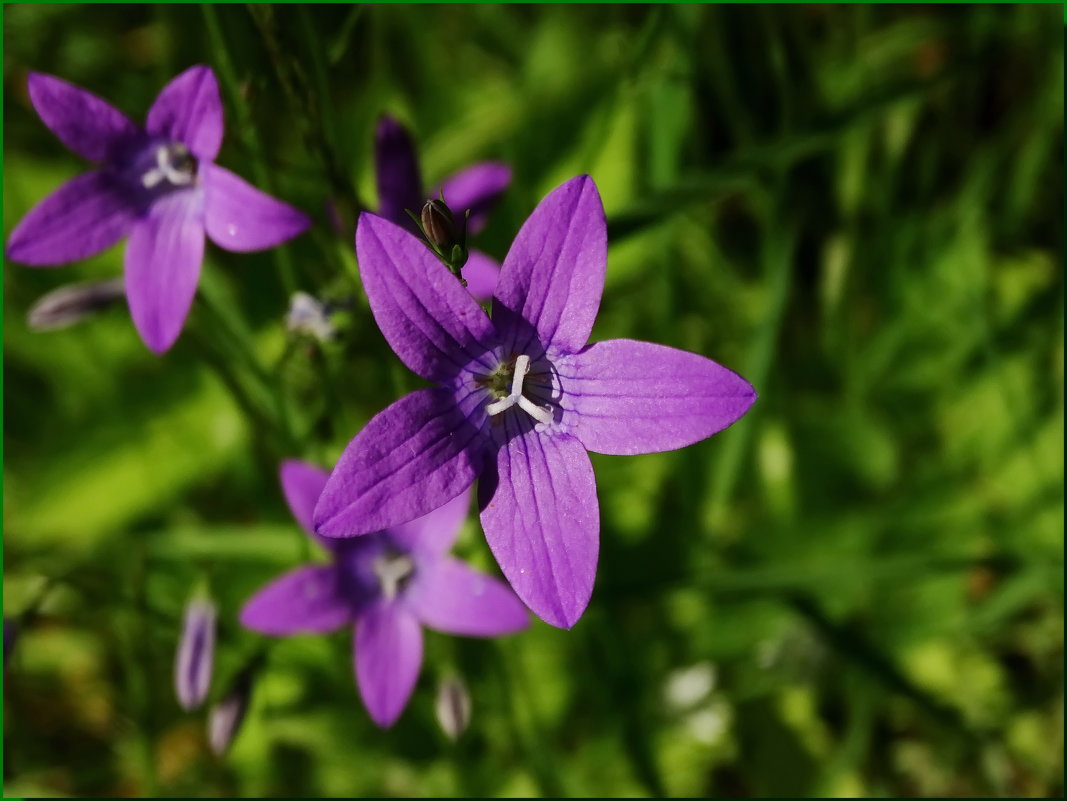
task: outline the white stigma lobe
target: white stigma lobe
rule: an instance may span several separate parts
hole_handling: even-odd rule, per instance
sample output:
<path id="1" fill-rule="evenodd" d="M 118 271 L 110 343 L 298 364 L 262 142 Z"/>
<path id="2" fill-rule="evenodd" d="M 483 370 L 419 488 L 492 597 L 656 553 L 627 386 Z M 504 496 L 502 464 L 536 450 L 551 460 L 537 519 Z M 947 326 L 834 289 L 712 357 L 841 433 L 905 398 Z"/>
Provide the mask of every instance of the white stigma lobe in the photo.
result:
<path id="1" fill-rule="evenodd" d="M 547 425 L 552 422 L 553 416 L 550 408 L 538 406 L 528 399 L 522 394 L 524 378 L 529 371 L 530 359 L 527 355 L 521 355 L 516 358 L 510 394 L 506 397 L 493 402 L 486 406 L 486 410 L 490 416 L 495 416 L 516 405 L 540 423 Z"/>

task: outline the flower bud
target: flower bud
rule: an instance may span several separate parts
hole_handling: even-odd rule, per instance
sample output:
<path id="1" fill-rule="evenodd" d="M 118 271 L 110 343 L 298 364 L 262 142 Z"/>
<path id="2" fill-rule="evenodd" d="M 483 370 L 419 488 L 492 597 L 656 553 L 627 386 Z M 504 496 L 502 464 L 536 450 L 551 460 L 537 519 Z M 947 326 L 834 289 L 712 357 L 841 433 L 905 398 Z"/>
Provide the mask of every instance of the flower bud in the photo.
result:
<path id="1" fill-rule="evenodd" d="M 254 677 L 259 664 L 257 660 L 245 668 L 237 675 L 223 700 L 211 708 L 208 719 L 208 738 L 211 749 L 215 754 L 220 756 L 227 751 L 239 731 L 250 703 Z"/>
<path id="2" fill-rule="evenodd" d="M 104 281 L 87 282 L 64 285 L 42 296 L 27 313 L 27 324 L 30 329 L 38 332 L 65 328 L 107 308 L 124 297 L 124 286 L 121 277 Z"/>
<path id="3" fill-rule="evenodd" d="M 435 703 L 435 711 L 437 719 L 442 729 L 451 740 L 455 740 L 459 738 L 469 725 L 471 716 L 471 701 L 469 693 L 464 683 L 457 677 L 450 677 L 442 682 L 439 687 Z"/>
<path id="4" fill-rule="evenodd" d="M 175 686 L 178 699 L 182 707 L 188 711 L 196 708 L 204 701 L 210 686 L 214 654 L 216 619 L 216 609 L 210 601 L 203 599 L 194 599 L 186 606 L 182 633 L 176 657 L 175 670 Z"/>
<path id="5" fill-rule="evenodd" d="M 288 331 L 309 336 L 322 342 L 328 341 L 334 338 L 336 330 L 329 318 L 330 314 L 329 307 L 324 303 L 304 292 L 295 292 L 292 297 L 285 321 Z"/>
<path id="6" fill-rule="evenodd" d="M 442 254 L 449 255 L 455 245 L 460 244 L 457 238 L 454 215 L 442 199 L 429 199 L 422 208 L 421 217 L 422 227 L 427 240 L 437 248 Z"/>

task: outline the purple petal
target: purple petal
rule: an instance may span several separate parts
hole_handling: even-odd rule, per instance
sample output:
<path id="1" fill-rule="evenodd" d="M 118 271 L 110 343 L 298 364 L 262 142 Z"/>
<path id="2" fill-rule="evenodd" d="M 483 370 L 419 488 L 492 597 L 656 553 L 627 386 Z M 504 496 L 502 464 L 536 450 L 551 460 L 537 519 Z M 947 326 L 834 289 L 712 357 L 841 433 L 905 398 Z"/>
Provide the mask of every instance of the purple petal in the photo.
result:
<path id="1" fill-rule="evenodd" d="M 176 657 L 175 676 L 176 693 L 182 707 L 187 711 L 198 707 L 205 699 L 210 686 L 213 665 L 216 625 L 216 608 L 210 601 L 198 599 L 190 602 L 185 611 L 182 635 Z"/>
<path id="2" fill-rule="evenodd" d="M 467 281 L 467 290 L 475 300 L 483 303 L 492 297 L 500 272 L 500 266 L 495 260 L 480 251 L 472 250 L 462 270 L 463 279 Z"/>
<path id="3" fill-rule="evenodd" d="M 534 328 L 543 348 L 552 345 L 565 352 L 575 352 L 585 345 L 599 307 L 606 266 L 606 226 L 603 208 L 597 189 L 590 176 L 579 176 L 558 187 L 541 202 L 521 228 L 504 261 L 495 293 L 493 316 L 501 331 L 507 331 L 506 344 L 515 352 L 528 354 L 533 350 Z"/>
<path id="4" fill-rule="evenodd" d="M 207 234 L 218 246 L 231 251 L 244 252 L 260 250 L 273 247 L 301 233 L 310 226 L 311 220 L 297 209 L 260 191 L 230 171 L 211 163 L 200 164 L 200 177 L 205 191 L 205 221 Z"/>
<path id="5" fill-rule="evenodd" d="M 170 81 L 159 94 L 148 112 L 146 126 L 149 133 L 182 143 L 199 159 L 212 162 L 218 154 L 223 136 L 223 112 L 216 77 L 209 66 L 197 65 L 188 69 Z"/>
<path id="6" fill-rule="evenodd" d="M 372 719 L 382 728 L 389 728 L 400 715 L 414 688 L 421 667 L 423 647 L 422 630 L 416 618 L 398 604 L 380 603 L 372 606 L 358 618 L 356 625 L 355 650 L 356 678 L 363 701 Z"/>
<path id="7" fill-rule="evenodd" d="M 179 335 L 195 295 L 201 267 L 204 245 L 202 194 L 196 190 L 182 190 L 163 196 L 154 202 L 145 216 L 133 225 L 125 255 L 125 278 L 127 298 L 134 323 L 146 345 L 158 354 L 168 350 Z"/>
<path id="8" fill-rule="evenodd" d="M 316 504 L 329 477 L 328 471 L 310 463 L 297 460 L 288 460 L 282 463 L 279 473 L 283 492 L 289 507 L 298 523 L 310 534 L 313 530 L 313 512 Z"/>
<path id="9" fill-rule="evenodd" d="M 624 456 L 678 449 L 708 437 L 737 421 L 757 399 L 754 389 L 740 376 L 703 356 L 652 343 L 620 339 L 595 343 L 577 354 L 556 362 L 566 399 L 568 430 L 593 452 Z"/>
<path id="10" fill-rule="evenodd" d="M 28 79 L 29 96 L 35 109 L 47 127 L 70 149 L 90 161 L 103 162 L 111 160 L 127 143 L 141 135 L 140 129 L 122 113 L 98 96 L 53 76 L 32 72 Z"/>
<path id="11" fill-rule="evenodd" d="M 453 499 L 428 514 L 405 523 L 390 527 L 388 533 L 389 537 L 408 551 L 419 551 L 435 554 L 442 554 L 451 549 L 469 512 L 471 492 L 467 488 Z"/>
<path id="12" fill-rule="evenodd" d="M 445 202 L 455 214 L 458 222 L 468 208 L 471 212 L 468 222 L 468 234 L 475 234 L 483 229 L 487 221 L 489 213 L 511 181 L 511 168 L 502 162 L 485 162 L 470 166 L 445 179 L 440 186 L 431 192 L 431 197 L 439 197 L 439 193 L 443 190 Z"/>
<path id="13" fill-rule="evenodd" d="M 257 592 L 243 607 L 240 614 L 240 625 L 264 634 L 281 636 L 304 632 L 323 633 L 335 630 L 352 619 L 352 605 L 346 598 L 339 584 L 339 574 L 334 566 L 308 565 L 286 573 Z"/>
<path id="14" fill-rule="evenodd" d="M 529 614 L 513 591 L 501 581 L 472 569 L 460 560 L 446 556 L 428 562 L 418 573 L 405 599 L 409 606 L 424 625 L 442 632 L 469 636 L 490 637 L 513 633 L 528 627 Z"/>
<path id="15" fill-rule="evenodd" d="M 484 439 L 480 431 L 471 426 L 456 405 L 451 391 L 440 388 L 418 390 L 400 399 L 375 416 L 349 444 L 331 475 L 315 509 L 315 528 L 319 534 L 332 537 L 349 537 L 393 527 L 427 514 L 451 501 L 473 483 L 481 468 L 484 458 Z"/>
<path id="16" fill-rule="evenodd" d="M 135 207 L 107 171 L 93 171 L 70 180 L 31 209 L 15 228 L 8 239 L 7 254 L 11 260 L 33 266 L 55 266 L 90 257 L 112 246 L 129 231 L 136 217 Z"/>
<path id="17" fill-rule="evenodd" d="M 418 159 L 413 141 L 407 129 L 391 116 L 385 115 L 378 122 L 375 138 L 375 166 L 380 215 L 396 224 L 413 231 L 415 226 L 404 210 L 409 209 L 418 215 L 424 202 Z"/>
<path id="18" fill-rule="evenodd" d="M 569 628 L 580 618 L 591 596 L 598 556 L 599 512 L 594 475 L 586 450 L 578 440 L 566 434 L 541 434 L 531 431 L 523 435 L 514 435 L 496 452 L 496 469 L 483 476 L 478 488 L 482 522 L 488 543 L 507 580 L 522 600 L 542 619 L 554 626 Z M 513 416 L 504 421 L 508 427 L 515 425 Z"/>
<path id="19" fill-rule="evenodd" d="M 412 371 L 431 381 L 447 381 L 472 362 L 481 360 L 487 372 L 494 366 L 485 354 L 495 335 L 492 322 L 461 284 L 421 241 L 401 228 L 378 216 L 364 213 L 360 216 L 356 234 L 356 249 L 360 272 L 374 317 L 390 346 Z"/>

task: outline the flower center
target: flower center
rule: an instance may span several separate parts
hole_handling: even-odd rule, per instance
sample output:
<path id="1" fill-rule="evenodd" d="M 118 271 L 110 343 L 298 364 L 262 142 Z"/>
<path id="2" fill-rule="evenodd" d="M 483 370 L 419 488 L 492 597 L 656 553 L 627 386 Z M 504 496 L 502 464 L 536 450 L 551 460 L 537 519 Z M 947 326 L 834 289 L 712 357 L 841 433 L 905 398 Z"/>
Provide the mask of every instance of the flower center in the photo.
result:
<path id="1" fill-rule="evenodd" d="M 164 183 L 174 187 L 183 187 L 195 182 L 197 171 L 197 162 L 185 146 L 179 143 L 166 143 L 158 146 L 154 151 L 155 165 L 141 175 L 141 182 L 146 189 L 152 189 Z"/>
<path id="2" fill-rule="evenodd" d="M 382 594 L 386 600 L 390 601 L 396 598 L 399 593 L 414 574 L 415 568 L 414 560 L 407 554 L 387 549 L 373 560 L 373 570 L 378 580 Z"/>
<path id="3" fill-rule="evenodd" d="M 523 394 L 524 379 L 529 371 L 530 359 L 526 354 L 517 356 L 509 375 L 508 366 L 504 365 L 485 379 L 485 385 L 498 399 L 488 404 L 485 409 L 491 417 L 499 414 L 516 405 L 537 421 L 547 425 L 553 421 L 553 413 L 550 407 L 535 404 Z M 510 380 L 510 391 L 505 389 L 508 376 Z"/>

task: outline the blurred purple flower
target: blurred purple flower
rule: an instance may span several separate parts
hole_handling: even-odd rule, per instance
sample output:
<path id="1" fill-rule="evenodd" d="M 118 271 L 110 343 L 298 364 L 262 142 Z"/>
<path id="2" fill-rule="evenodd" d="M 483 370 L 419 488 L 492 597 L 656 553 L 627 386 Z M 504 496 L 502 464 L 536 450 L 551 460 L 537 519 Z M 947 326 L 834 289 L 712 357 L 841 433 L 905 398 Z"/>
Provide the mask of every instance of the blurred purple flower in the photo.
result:
<path id="1" fill-rule="evenodd" d="M 216 627 L 216 608 L 211 601 L 201 598 L 190 600 L 185 609 L 183 627 L 175 662 L 175 686 L 177 698 L 186 711 L 196 709 L 206 698 L 210 686 L 213 668 Z"/>
<path id="2" fill-rule="evenodd" d="M 415 233 L 417 228 L 404 210 L 412 210 L 417 216 L 428 198 L 437 198 L 443 191 L 445 202 L 460 221 L 468 208 L 471 212 L 467 225 L 467 234 L 475 234 L 484 228 L 490 211 L 510 183 L 511 171 L 507 165 L 499 162 L 478 163 L 462 170 L 449 177 L 427 194 L 424 190 L 415 147 L 410 133 L 393 117 L 384 114 L 379 120 L 376 132 L 375 147 L 376 176 L 381 216 Z M 491 298 L 500 267 L 492 258 L 478 251 L 471 251 L 463 272 L 470 294 L 480 301 Z"/>
<path id="3" fill-rule="evenodd" d="M 311 222 L 303 213 L 257 190 L 235 174 L 215 164 L 223 136 L 223 111 L 213 70 L 203 65 L 189 68 L 164 87 L 149 110 L 143 129 L 101 98 L 57 78 L 33 72 L 28 79 L 30 99 L 44 123 L 68 148 L 101 166 L 66 183 L 34 207 L 12 232 L 7 245 L 8 258 L 33 266 L 55 266 L 93 256 L 129 235 L 125 256 L 125 285 L 131 316 L 145 344 L 157 354 L 166 351 L 178 337 L 196 292 L 203 255 L 205 232 L 217 245 L 232 251 L 253 251 L 275 246 L 304 231 Z"/>
<path id="4" fill-rule="evenodd" d="M 355 671 L 360 693 L 371 718 L 381 727 L 390 727 L 402 712 L 417 680 L 422 660 L 422 624 L 441 632 L 486 638 L 516 632 L 528 626 L 528 614 L 505 583 L 473 570 L 448 554 L 467 514 L 470 494 L 464 492 L 422 518 L 362 537 L 345 540 L 314 537 L 332 553 L 331 565 L 311 564 L 285 574 L 261 590 L 243 606 L 240 619 L 243 626 L 270 635 L 331 631 L 355 622 Z M 280 470 L 283 490 L 294 516 L 310 534 L 313 507 L 327 481 L 327 471 L 300 461 L 286 461 Z"/>
<path id="5" fill-rule="evenodd" d="M 416 237 L 380 217 L 363 213 L 357 229 L 356 247 L 361 276 L 375 319 L 394 351 L 410 369 L 436 386 L 411 393 L 377 415 L 346 447 L 314 511 L 317 533 L 331 537 L 351 537 L 410 520 L 464 492 L 478 477 L 482 526 L 498 564 L 521 599 L 548 624 L 570 628 L 583 613 L 592 592 L 598 555 L 599 521 L 595 479 L 587 451 L 623 455 L 673 450 L 702 440 L 739 420 L 757 396 L 742 377 L 702 356 L 655 344 L 619 339 L 585 346 L 599 307 L 606 266 L 606 224 L 598 191 L 588 175 L 564 183 L 545 198 L 520 230 L 503 264 L 490 319 Z"/>

